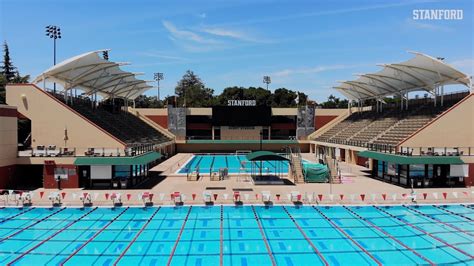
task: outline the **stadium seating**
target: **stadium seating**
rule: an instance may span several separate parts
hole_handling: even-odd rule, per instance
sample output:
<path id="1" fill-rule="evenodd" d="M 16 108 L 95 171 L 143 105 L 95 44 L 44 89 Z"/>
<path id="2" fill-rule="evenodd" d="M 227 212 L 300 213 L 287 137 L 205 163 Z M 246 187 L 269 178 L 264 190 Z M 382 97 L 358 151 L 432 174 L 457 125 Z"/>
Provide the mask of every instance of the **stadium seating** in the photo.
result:
<path id="1" fill-rule="evenodd" d="M 162 143 L 171 140 L 139 118 L 128 112 L 120 110 L 113 111 L 100 105 L 95 107 L 88 98 L 78 98 L 74 97 L 71 104 L 71 100 L 66 102 L 63 95 L 59 94 L 53 94 L 51 91 L 51 94 L 64 103 L 69 105 L 74 110 L 107 132 L 124 142 L 129 146 Z"/>
<path id="2" fill-rule="evenodd" d="M 409 102 L 409 110 L 402 111 L 399 106 L 394 105 L 388 106 L 384 106 L 384 110 L 378 113 L 374 111 L 355 112 L 348 117 L 331 128 L 315 139 L 317 141 L 365 147 L 371 146 L 384 146 L 393 147 L 425 125 L 427 124 L 437 116 L 466 96 L 469 92 L 463 92 L 450 95 L 445 98 L 443 106 L 439 104 L 435 107 L 433 103 L 432 99 L 414 99 Z"/>

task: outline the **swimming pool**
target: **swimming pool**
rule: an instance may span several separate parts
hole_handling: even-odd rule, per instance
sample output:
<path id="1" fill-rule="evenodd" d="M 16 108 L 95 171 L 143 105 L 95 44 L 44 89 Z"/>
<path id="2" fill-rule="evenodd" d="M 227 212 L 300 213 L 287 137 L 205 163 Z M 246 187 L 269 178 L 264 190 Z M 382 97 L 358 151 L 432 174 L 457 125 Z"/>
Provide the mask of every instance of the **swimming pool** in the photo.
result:
<path id="1" fill-rule="evenodd" d="M 182 167 L 177 172 L 181 174 L 184 174 L 196 171 L 196 170 L 199 165 L 199 172 L 202 173 L 218 172 L 222 168 L 227 168 L 229 172 L 233 174 L 238 173 L 251 173 L 252 166 L 251 162 L 246 159 L 246 155 L 238 154 L 232 154 L 230 155 L 195 155 Z M 262 172 L 265 174 L 288 174 L 288 162 L 283 161 L 279 162 L 275 161 L 266 161 L 262 163 Z M 254 171 L 258 172 L 260 163 L 258 162 Z"/>
<path id="2" fill-rule="evenodd" d="M 18 265 L 114 265 L 247 265 L 364 265 L 397 265 L 459 263 L 473 265 L 474 243 L 474 205 L 453 205 L 437 206 L 369 206 L 365 207 L 343 206 L 324 207 L 320 206 L 276 206 L 272 207 L 256 206 L 210 206 L 157 207 L 141 208 L 136 207 L 110 208 L 28 208 L 24 209 L 10 208 L 0 209 L 0 263 Z"/>

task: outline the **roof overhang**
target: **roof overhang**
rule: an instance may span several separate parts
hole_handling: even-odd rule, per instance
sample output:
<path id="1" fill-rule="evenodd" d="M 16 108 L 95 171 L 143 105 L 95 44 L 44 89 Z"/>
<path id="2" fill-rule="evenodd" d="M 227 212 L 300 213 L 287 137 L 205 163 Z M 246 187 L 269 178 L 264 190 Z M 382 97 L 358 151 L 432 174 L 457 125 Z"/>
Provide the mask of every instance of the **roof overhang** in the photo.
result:
<path id="1" fill-rule="evenodd" d="M 133 157 L 77 157 L 74 163 L 76 165 L 143 165 L 157 160 L 161 158 L 161 154 L 157 152 L 150 152 L 145 154 L 144 154 Z"/>
<path id="2" fill-rule="evenodd" d="M 358 79 L 351 81 L 341 81 L 340 85 L 333 87 L 350 100 L 380 99 L 387 96 L 400 95 L 413 91 L 432 91 L 439 86 L 457 84 L 470 87 L 470 80 L 469 76 L 440 60 L 432 57 L 428 55 L 416 52 L 409 52 L 415 56 L 411 59 L 400 63 L 386 64 L 382 64 L 383 69 L 375 73 L 364 74 L 360 74 Z"/>
<path id="3" fill-rule="evenodd" d="M 406 165 L 411 164 L 409 165 L 416 164 L 464 164 L 464 163 L 459 156 L 407 156 L 394 154 L 386 153 L 371 151 L 362 151 L 358 152 L 358 156 L 392 163 Z"/>
<path id="4" fill-rule="evenodd" d="M 120 67 L 129 63 L 112 62 L 99 57 L 99 53 L 109 50 L 99 50 L 82 54 L 71 58 L 57 64 L 44 72 L 34 79 L 33 83 L 39 83 L 48 80 L 61 84 L 66 91 L 74 88 L 78 88 L 84 91 L 88 95 L 96 93 L 104 98 L 109 98 L 114 97 L 128 99 L 134 99 L 152 87 L 146 81 L 135 78 L 142 73 L 133 73 L 121 70 Z"/>
<path id="5" fill-rule="evenodd" d="M 267 151 L 257 151 L 246 155 L 247 160 L 252 161 L 289 161 L 289 159 L 281 155 L 277 154 L 273 152 Z"/>

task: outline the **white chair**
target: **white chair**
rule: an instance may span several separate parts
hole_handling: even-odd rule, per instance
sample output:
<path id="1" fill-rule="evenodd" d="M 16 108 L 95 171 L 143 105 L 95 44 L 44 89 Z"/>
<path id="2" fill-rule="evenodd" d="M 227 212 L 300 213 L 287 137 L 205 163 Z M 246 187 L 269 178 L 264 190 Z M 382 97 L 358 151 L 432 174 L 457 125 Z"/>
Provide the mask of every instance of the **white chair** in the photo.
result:
<path id="1" fill-rule="evenodd" d="M 298 191 L 292 191 L 290 192 L 291 194 L 291 201 L 294 202 L 301 202 L 301 193 Z"/>
<path id="2" fill-rule="evenodd" d="M 212 201 L 212 194 L 208 191 L 204 191 L 202 195 L 204 201 L 207 205 L 207 203 L 211 203 Z"/>
<path id="3" fill-rule="evenodd" d="M 48 198 L 52 203 L 53 205 L 58 204 L 58 205 L 61 204 L 61 196 L 59 192 L 51 192 L 48 197 Z"/>
<path id="4" fill-rule="evenodd" d="M 85 192 L 81 194 L 79 198 L 82 202 L 84 206 L 87 205 L 92 205 L 92 198 L 90 193 Z"/>
<path id="5" fill-rule="evenodd" d="M 239 191 L 234 191 L 234 195 L 233 198 L 234 202 L 241 202 L 241 196 Z"/>
<path id="6" fill-rule="evenodd" d="M 183 204 L 183 200 L 182 195 L 180 192 L 174 192 L 173 195 L 173 197 L 175 204 Z"/>
<path id="7" fill-rule="evenodd" d="M 141 194 L 141 198 L 145 205 L 148 205 L 153 203 L 152 198 L 153 200 L 153 194 L 149 192 L 144 192 Z"/>
<path id="8" fill-rule="evenodd" d="M 120 205 L 122 204 L 122 200 L 121 193 L 112 193 L 110 197 L 110 198 L 112 201 L 113 205 Z"/>
<path id="9" fill-rule="evenodd" d="M 21 194 L 20 194 L 19 198 L 22 203 L 22 205 L 31 205 L 32 203 L 32 196 L 31 192 L 25 192 Z"/>
<path id="10" fill-rule="evenodd" d="M 265 202 L 270 202 L 271 200 L 271 192 L 269 191 L 262 191 L 261 193 L 262 201 Z"/>

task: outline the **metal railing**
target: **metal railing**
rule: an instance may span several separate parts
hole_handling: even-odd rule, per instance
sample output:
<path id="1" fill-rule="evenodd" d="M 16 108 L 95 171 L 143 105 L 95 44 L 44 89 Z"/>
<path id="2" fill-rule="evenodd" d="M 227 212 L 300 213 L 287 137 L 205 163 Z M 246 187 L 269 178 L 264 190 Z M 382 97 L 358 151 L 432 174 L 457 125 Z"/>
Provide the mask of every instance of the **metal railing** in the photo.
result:
<path id="1" fill-rule="evenodd" d="M 127 157 L 131 156 L 135 156 L 146 153 L 152 151 L 156 151 L 163 147 L 166 143 L 162 144 L 153 144 L 131 145 L 125 148 L 103 147 L 58 147 L 54 145 L 40 145 L 24 150 L 18 152 L 18 157 L 81 157 L 85 156 L 94 157 L 118 157 L 123 156 Z"/>

